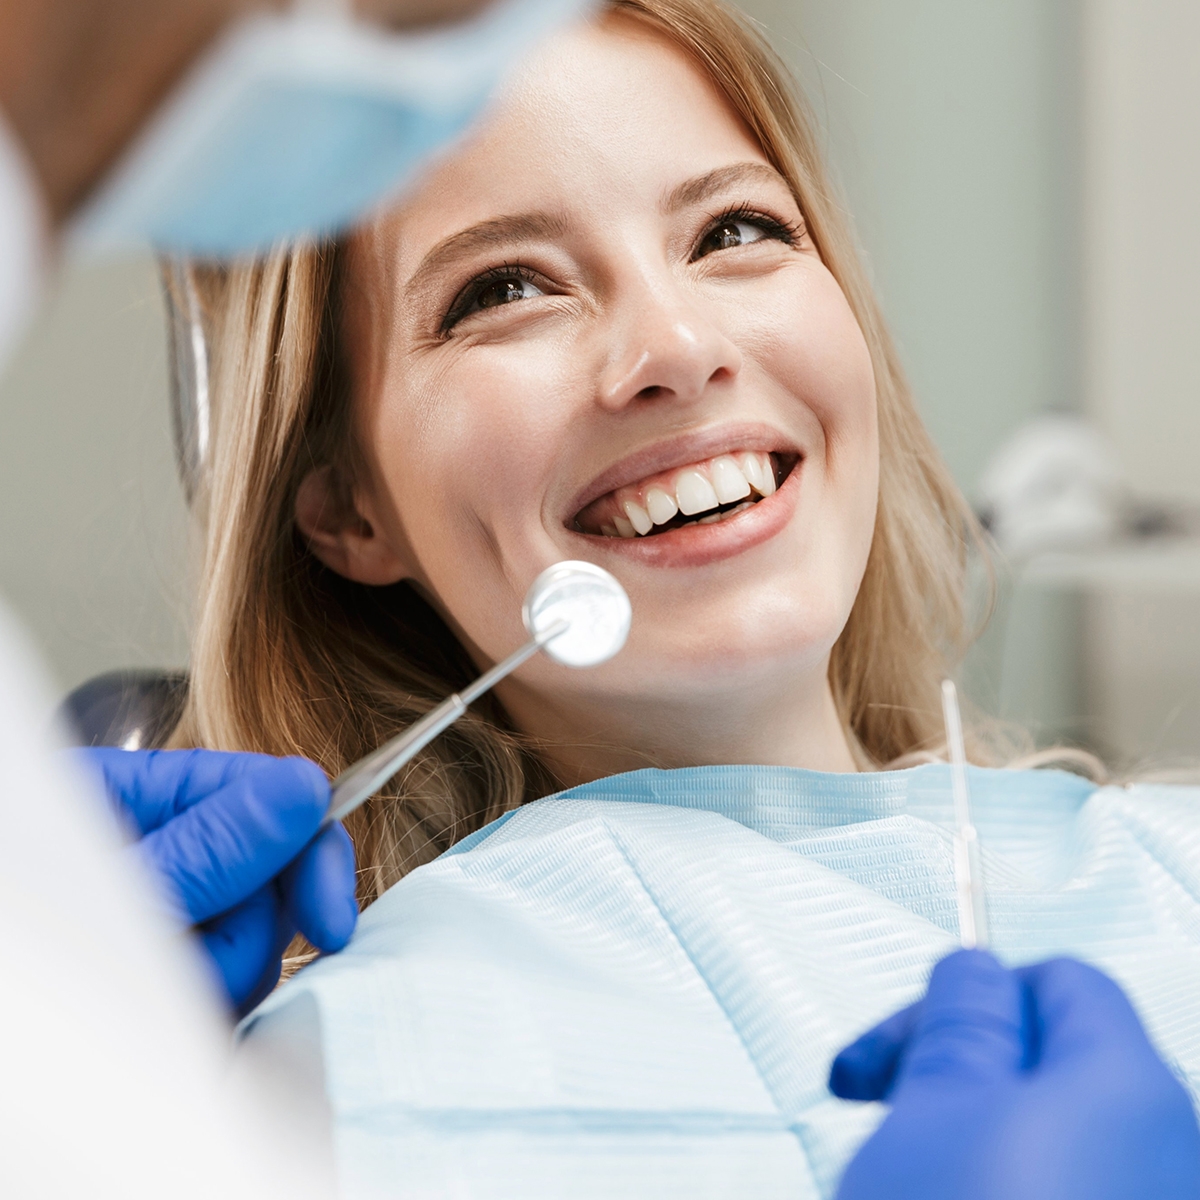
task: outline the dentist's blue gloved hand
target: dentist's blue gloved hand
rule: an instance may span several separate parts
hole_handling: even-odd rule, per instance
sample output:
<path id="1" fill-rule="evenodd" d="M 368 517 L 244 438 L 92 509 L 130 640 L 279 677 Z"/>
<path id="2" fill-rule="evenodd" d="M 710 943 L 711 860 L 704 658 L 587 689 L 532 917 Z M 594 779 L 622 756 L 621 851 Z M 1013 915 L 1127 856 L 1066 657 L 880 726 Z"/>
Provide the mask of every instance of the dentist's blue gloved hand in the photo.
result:
<path id="1" fill-rule="evenodd" d="M 305 759 L 204 751 L 131 751 L 97 747 L 76 752 L 101 777 L 123 820 L 140 838 L 129 850 L 140 858 L 181 921 L 195 927 L 235 1010 L 248 1012 L 278 981 L 284 949 L 298 930 L 321 951 L 332 952 L 346 945 L 357 920 L 353 847 L 344 829 L 335 823 L 313 842 L 329 802 L 329 782 L 319 767 Z"/>
<path id="2" fill-rule="evenodd" d="M 1155 1053 L 1122 990 L 1102 973 L 1067 958 L 1009 972 L 987 953 L 961 950 L 936 965 L 925 999 L 881 1024 L 840 1053 L 833 1065 L 829 1087 L 843 1099 L 886 1100 L 893 1109 L 846 1170 L 837 1200 L 1194 1200 L 1200 1196 L 1200 1132 L 1188 1094 Z"/>

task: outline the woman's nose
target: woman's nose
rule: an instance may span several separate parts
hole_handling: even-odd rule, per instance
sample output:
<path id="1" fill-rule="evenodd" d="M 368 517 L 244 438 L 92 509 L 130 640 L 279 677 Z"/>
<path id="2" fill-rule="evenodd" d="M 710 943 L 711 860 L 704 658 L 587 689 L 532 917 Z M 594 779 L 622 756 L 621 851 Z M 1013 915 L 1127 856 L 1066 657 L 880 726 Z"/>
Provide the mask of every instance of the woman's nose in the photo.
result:
<path id="1" fill-rule="evenodd" d="M 610 328 L 611 352 L 601 374 L 598 399 L 602 406 L 615 412 L 636 401 L 662 398 L 691 402 L 700 399 L 712 384 L 733 380 L 743 365 L 741 352 L 714 320 L 688 297 L 669 290 L 664 294 L 645 289 L 637 302 L 625 305 L 616 329 Z"/>

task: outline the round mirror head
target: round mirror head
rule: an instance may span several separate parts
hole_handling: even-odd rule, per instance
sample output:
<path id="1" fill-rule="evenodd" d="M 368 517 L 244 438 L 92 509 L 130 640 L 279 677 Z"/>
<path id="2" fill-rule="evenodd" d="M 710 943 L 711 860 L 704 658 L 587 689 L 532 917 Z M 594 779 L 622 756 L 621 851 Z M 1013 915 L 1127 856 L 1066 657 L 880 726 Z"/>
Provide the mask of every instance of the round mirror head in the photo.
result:
<path id="1" fill-rule="evenodd" d="M 530 588 L 523 609 L 523 620 L 531 636 L 537 637 L 563 620 L 568 627 L 541 646 L 544 653 L 563 665 L 579 668 L 595 666 L 613 657 L 624 645 L 630 628 L 632 612 L 629 599 L 621 584 L 609 573 L 596 565 L 582 561 L 563 561 L 552 566 L 539 575 Z"/>

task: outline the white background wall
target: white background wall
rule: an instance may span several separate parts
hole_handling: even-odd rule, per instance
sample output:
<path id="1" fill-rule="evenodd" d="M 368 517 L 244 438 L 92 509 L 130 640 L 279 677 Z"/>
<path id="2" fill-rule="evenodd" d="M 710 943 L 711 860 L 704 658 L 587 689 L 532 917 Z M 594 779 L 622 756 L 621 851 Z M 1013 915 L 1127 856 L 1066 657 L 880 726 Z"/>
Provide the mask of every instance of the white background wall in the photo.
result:
<path id="1" fill-rule="evenodd" d="M 16 609 L 40 644 L 60 685 L 67 688 L 104 669 L 139 665 L 178 665 L 186 661 L 187 519 L 175 477 L 166 400 L 165 332 L 154 267 L 148 259 L 67 272 L 0 384 L 0 593 Z"/>
<path id="2" fill-rule="evenodd" d="M 1145 493 L 1200 501 L 1200 44 L 1200 5 L 1193 0 L 1088 0 L 1084 10 L 1086 145 L 1084 180 L 1086 400 L 1090 411 L 1109 433 L 1133 482 Z"/>
<path id="3" fill-rule="evenodd" d="M 1085 404 L 1110 437 L 1134 485 L 1145 495 L 1200 504 L 1200 6 L 1194 0 L 1086 0 L 1083 25 L 1086 150 L 1082 188 L 1085 237 Z M 1170 759 L 1183 754 L 1200 760 L 1200 592 L 1189 589 L 1107 589 L 1088 602 L 1085 660 L 1098 737 L 1127 761 Z"/>

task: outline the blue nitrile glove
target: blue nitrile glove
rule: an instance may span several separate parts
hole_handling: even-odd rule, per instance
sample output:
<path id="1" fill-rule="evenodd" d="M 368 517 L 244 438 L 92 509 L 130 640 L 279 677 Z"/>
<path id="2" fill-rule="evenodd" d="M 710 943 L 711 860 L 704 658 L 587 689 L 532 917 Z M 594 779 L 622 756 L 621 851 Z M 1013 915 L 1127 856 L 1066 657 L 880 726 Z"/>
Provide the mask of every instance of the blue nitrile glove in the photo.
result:
<path id="1" fill-rule="evenodd" d="M 987 953 L 961 950 L 936 965 L 925 999 L 880 1024 L 842 1052 L 832 1066 L 830 1089 L 845 1099 L 889 1101 L 893 1109 L 846 1170 L 837 1200 L 1194 1200 L 1200 1196 L 1200 1132 L 1188 1094 L 1156 1054 L 1121 989 L 1098 970 L 1065 958 L 1009 972 Z"/>
<path id="2" fill-rule="evenodd" d="M 336 823 L 312 841 L 329 806 L 329 782 L 319 767 L 306 759 L 200 750 L 146 751 L 94 748 L 75 752 L 102 774 L 106 789 L 127 824 L 141 837 L 129 850 L 140 858 L 183 923 L 197 927 L 202 942 L 236 1011 L 248 1012 L 279 979 L 283 951 L 298 929 L 321 951 L 336 951 L 347 943 L 357 920 L 353 847 L 344 829 Z"/>

